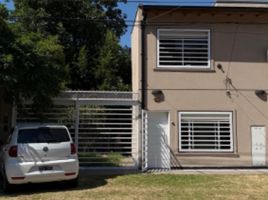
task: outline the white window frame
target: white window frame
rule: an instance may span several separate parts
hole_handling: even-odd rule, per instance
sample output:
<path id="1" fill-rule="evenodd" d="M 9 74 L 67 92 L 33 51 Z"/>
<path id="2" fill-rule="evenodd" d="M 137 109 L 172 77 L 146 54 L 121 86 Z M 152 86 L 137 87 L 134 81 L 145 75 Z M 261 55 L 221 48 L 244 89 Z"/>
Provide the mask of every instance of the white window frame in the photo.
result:
<path id="1" fill-rule="evenodd" d="M 198 153 L 202 152 L 207 153 L 230 153 L 234 152 L 234 143 L 233 126 L 233 113 L 231 112 L 178 112 L 178 120 L 179 138 L 178 142 L 179 148 L 179 152 L 180 152 L 184 153 L 182 152 Z M 221 114 L 227 114 L 229 115 L 230 127 L 230 144 L 231 148 L 227 150 L 215 149 L 206 150 L 200 149 L 182 149 L 181 144 L 181 121 L 182 117 L 180 117 L 184 114 Z"/>
<path id="2" fill-rule="evenodd" d="M 197 69 L 204 70 L 211 69 L 211 30 L 209 29 L 193 29 L 171 28 L 158 28 L 157 31 L 157 68 L 162 68 L 162 69 L 166 68 L 181 69 Z M 160 35 L 160 31 L 166 31 L 164 30 L 171 31 L 179 31 L 177 30 L 185 31 L 202 32 L 207 32 L 208 34 L 208 65 L 206 66 L 199 66 L 181 65 L 175 65 L 177 66 L 171 65 L 160 65 L 160 58 L 159 53 L 160 55 L 160 48 L 159 50 L 160 44 L 160 40 L 159 42 Z"/>

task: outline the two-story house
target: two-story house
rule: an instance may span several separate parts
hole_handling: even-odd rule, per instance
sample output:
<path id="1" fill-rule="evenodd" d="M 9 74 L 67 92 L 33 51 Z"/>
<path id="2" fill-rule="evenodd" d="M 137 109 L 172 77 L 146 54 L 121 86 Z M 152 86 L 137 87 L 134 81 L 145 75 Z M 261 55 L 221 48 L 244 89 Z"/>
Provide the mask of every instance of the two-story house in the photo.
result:
<path id="1" fill-rule="evenodd" d="M 139 6 L 137 12 L 132 34 L 132 68 L 133 92 L 137 92 L 141 95 L 142 108 L 147 111 L 147 121 L 143 133 L 143 160 L 148 168 L 197 167 L 263 167 L 268 166 L 267 130 L 268 124 L 268 104 L 267 100 L 268 88 L 268 3 L 255 1 L 231 1 L 223 0 L 212 6 L 205 7 L 201 6 L 162 6 L 149 5 Z"/>

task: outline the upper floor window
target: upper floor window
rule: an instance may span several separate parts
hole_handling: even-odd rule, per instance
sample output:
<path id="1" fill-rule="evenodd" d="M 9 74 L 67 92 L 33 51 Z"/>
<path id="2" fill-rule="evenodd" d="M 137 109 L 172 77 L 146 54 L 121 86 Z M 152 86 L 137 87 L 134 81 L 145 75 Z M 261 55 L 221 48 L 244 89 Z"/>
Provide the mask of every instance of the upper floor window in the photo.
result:
<path id="1" fill-rule="evenodd" d="M 158 68 L 173 68 L 206 69 L 210 69 L 210 30 L 188 29 L 158 29 Z"/>

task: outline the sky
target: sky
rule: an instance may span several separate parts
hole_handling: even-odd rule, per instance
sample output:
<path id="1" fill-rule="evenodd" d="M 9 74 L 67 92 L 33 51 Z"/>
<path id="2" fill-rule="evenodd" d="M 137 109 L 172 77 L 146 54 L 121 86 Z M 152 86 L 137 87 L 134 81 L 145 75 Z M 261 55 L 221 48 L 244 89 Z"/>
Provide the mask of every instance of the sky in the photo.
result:
<path id="1" fill-rule="evenodd" d="M 123 13 L 127 14 L 127 20 L 131 20 L 133 21 L 135 17 L 136 11 L 138 4 L 141 2 L 146 5 L 146 4 L 161 5 L 202 5 L 202 6 L 206 5 L 210 5 L 214 0 L 135 0 L 129 0 L 130 2 L 126 4 L 120 3 L 119 4 L 119 8 L 122 9 Z M 133 27 L 129 26 L 126 33 L 121 37 L 120 42 L 122 46 L 126 46 L 131 47 L 131 41 L 130 36 L 131 38 L 131 32 L 132 28 Z M 8 5 L 6 6 L 10 9 L 13 9 L 14 7 L 12 1 L 12 0 L 6 3 L 6 2 L 6 0 L 0 0 L 0 3 L 5 3 Z M 140 2 L 138 3 L 135 2 Z"/>
<path id="2" fill-rule="evenodd" d="M 138 5 L 137 3 L 133 4 L 121 4 L 123 3 L 119 4 L 120 9 L 126 14 L 127 14 L 127 20 L 134 20 L 135 18 L 136 10 Z M 126 46 L 130 47 L 131 45 L 131 39 L 130 39 L 132 27 L 130 25 L 127 29 L 127 31 L 121 38 L 120 42 L 122 46 Z"/>

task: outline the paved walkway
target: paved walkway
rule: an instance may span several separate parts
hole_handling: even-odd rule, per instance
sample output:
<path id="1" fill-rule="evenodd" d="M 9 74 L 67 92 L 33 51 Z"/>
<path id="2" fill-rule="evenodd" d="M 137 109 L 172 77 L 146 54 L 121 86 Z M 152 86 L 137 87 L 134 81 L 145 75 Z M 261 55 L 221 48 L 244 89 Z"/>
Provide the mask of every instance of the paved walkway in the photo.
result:
<path id="1" fill-rule="evenodd" d="M 175 170 L 155 169 L 146 171 L 145 174 L 177 174 L 188 175 L 186 174 L 193 175 L 220 175 L 241 174 L 268 174 L 268 168 L 266 169 L 183 169 Z M 128 168 L 122 167 L 116 168 L 118 167 L 112 168 L 82 168 L 84 167 L 80 168 L 80 174 L 85 175 L 120 175 L 135 174 L 142 173 L 142 172 L 134 168 Z"/>
<path id="2" fill-rule="evenodd" d="M 149 170 L 148 173 L 157 174 L 181 174 L 188 175 L 186 174 L 193 175 L 211 175 L 221 175 L 240 174 L 268 174 L 268 169 L 183 169 L 181 170 Z"/>

